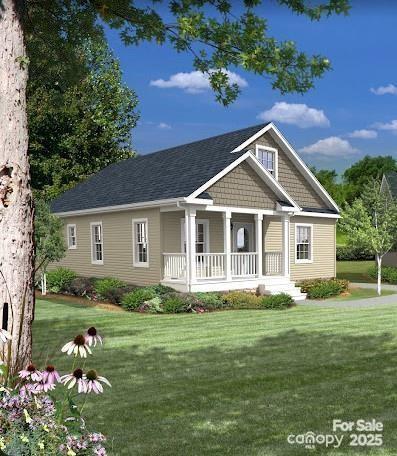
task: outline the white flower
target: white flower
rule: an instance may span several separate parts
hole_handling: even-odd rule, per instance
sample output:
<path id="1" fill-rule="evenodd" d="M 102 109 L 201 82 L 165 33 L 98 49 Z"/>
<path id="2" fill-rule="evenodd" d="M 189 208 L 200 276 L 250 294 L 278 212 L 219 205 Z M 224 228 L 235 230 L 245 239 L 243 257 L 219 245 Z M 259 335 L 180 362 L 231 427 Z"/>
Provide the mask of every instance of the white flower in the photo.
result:
<path id="1" fill-rule="evenodd" d="M 25 369 L 20 371 L 19 372 L 19 377 L 24 380 L 34 382 L 40 382 L 42 379 L 42 373 L 38 370 L 36 369 L 35 365 L 31 364 Z"/>
<path id="2" fill-rule="evenodd" d="M 78 368 L 73 371 L 73 373 L 64 375 L 61 378 L 61 382 L 69 389 L 73 388 L 77 383 L 78 393 L 86 393 L 87 391 L 87 384 L 82 369 Z"/>
<path id="3" fill-rule="evenodd" d="M 98 341 L 101 345 L 103 343 L 103 339 L 97 332 L 97 331 L 95 327 L 90 327 L 87 331 L 85 335 L 85 337 L 87 341 L 89 346 L 95 345 L 94 346 L 94 348 L 97 344 Z"/>
<path id="4" fill-rule="evenodd" d="M 87 392 L 88 393 L 93 392 L 97 394 L 102 393 L 103 391 L 103 387 L 101 383 L 103 383 L 111 387 L 110 383 L 105 377 L 99 376 L 95 370 L 92 370 L 88 371 L 85 377 L 86 378 Z"/>
<path id="5" fill-rule="evenodd" d="M 87 343 L 87 342 L 86 338 L 82 335 L 77 335 L 74 339 L 74 340 L 69 342 L 62 347 L 61 351 L 66 352 L 68 356 L 69 355 L 74 354 L 74 356 L 76 356 L 80 355 L 80 357 L 85 358 L 87 357 L 87 353 L 92 354 L 92 353 Z"/>

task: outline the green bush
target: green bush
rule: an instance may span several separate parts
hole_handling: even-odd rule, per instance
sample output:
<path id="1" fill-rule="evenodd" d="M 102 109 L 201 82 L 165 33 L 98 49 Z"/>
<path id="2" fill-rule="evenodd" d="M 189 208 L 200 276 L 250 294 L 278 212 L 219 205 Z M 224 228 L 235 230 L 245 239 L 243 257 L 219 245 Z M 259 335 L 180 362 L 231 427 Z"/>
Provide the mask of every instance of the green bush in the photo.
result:
<path id="1" fill-rule="evenodd" d="M 201 306 L 201 302 L 197 298 L 195 295 L 188 293 L 181 293 L 173 292 L 175 293 L 170 293 L 164 296 L 163 299 L 162 307 L 165 313 L 175 313 L 190 312 L 194 311 Z"/>
<path id="2" fill-rule="evenodd" d="M 146 287 L 144 288 L 152 290 L 156 296 L 161 296 L 166 294 L 175 292 L 176 291 L 172 288 L 161 284 L 156 284 L 158 285 L 154 285 Z"/>
<path id="3" fill-rule="evenodd" d="M 397 268 L 395 267 L 394 267 L 385 266 L 381 268 L 381 276 L 382 282 L 384 282 L 392 284 L 397 284 Z M 368 276 L 373 279 L 377 279 L 377 275 L 378 271 L 376 265 L 372 265 L 368 271 Z"/>
<path id="4" fill-rule="evenodd" d="M 237 291 L 233 291 L 226 294 L 222 296 L 224 303 L 229 307 L 236 309 L 252 309 L 261 307 L 261 298 L 255 295 L 250 293 Z"/>
<path id="5" fill-rule="evenodd" d="M 299 284 L 302 292 L 307 293 L 307 297 L 313 299 L 323 299 L 339 295 L 343 292 L 347 291 L 349 287 L 349 281 L 342 279 L 314 279 L 312 280 L 307 280 L 303 281 Z"/>
<path id="6" fill-rule="evenodd" d="M 214 310 L 221 309 L 229 306 L 222 298 L 221 294 L 209 292 L 207 293 L 203 292 L 199 292 L 195 293 L 195 297 L 200 301 L 200 307 L 204 310 L 210 310 L 208 311 Z"/>
<path id="7" fill-rule="evenodd" d="M 78 296 L 84 296 L 91 297 L 94 292 L 94 286 L 97 279 L 93 278 L 77 277 L 70 283 L 68 290 L 71 294 Z"/>
<path id="8" fill-rule="evenodd" d="M 120 303 L 123 308 L 129 311 L 137 310 L 141 305 L 150 300 L 156 297 L 155 292 L 149 287 L 145 288 L 137 288 L 134 290 L 125 294 L 121 299 Z"/>
<path id="9" fill-rule="evenodd" d="M 336 259 L 339 261 L 352 261 L 373 260 L 375 256 L 366 252 L 362 250 L 348 245 L 342 246 L 336 246 Z"/>
<path id="10" fill-rule="evenodd" d="M 113 292 L 115 289 L 125 287 L 126 283 L 118 279 L 110 277 L 99 279 L 95 280 L 94 290 L 99 296 L 101 298 L 105 300 L 109 300 L 109 293 Z"/>
<path id="11" fill-rule="evenodd" d="M 161 297 L 157 296 L 145 302 L 139 306 L 139 312 L 146 313 L 163 313 L 164 311 L 161 305 L 162 301 Z"/>
<path id="12" fill-rule="evenodd" d="M 66 292 L 69 288 L 72 282 L 77 276 L 75 272 L 67 268 L 59 267 L 51 271 L 47 272 L 46 276 L 47 276 L 47 290 L 53 293 Z"/>
<path id="13" fill-rule="evenodd" d="M 267 296 L 262 297 L 260 302 L 262 307 L 266 309 L 275 309 L 279 310 L 284 309 L 291 307 L 295 305 L 293 298 L 289 294 L 283 293 Z"/>

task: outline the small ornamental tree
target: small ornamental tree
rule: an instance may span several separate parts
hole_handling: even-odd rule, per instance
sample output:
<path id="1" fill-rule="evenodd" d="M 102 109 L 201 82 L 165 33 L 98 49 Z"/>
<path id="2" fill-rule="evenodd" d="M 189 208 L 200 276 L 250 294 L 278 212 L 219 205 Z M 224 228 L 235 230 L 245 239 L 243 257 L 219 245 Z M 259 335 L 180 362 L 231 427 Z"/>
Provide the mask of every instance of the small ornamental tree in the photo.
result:
<path id="1" fill-rule="evenodd" d="M 354 247 L 361 248 L 371 254 L 374 254 L 377 262 L 377 290 L 379 296 L 381 293 L 381 284 L 382 260 L 385 254 L 389 252 L 393 247 L 395 243 L 397 230 L 397 208 L 396 201 L 386 194 L 381 191 L 379 182 L 373 179 L 365 186 L 360 198 L 358 198 L 350 205 L 347 204 L 342 213 L 341 228 L 347 235 L 349 243 Z"/>

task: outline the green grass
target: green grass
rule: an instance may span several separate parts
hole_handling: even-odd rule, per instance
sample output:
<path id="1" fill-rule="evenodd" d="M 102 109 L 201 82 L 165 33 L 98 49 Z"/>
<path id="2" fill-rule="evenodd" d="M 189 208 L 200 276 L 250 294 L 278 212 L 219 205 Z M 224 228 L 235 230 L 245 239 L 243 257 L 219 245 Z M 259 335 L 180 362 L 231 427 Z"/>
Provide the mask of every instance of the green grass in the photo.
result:
<path id="1" fill-rule="evenodd" d="M 337 277 L 342 279 L 346 279 L 352 282 L 363 282 L 361 283 L 375 282 L 373 279 L 369 278 L 367 273 L 368 273 L 369 268 L 374 265 L 374 261 L 337 261 L 336 265 L 337 267 Z"/>
<path id="2" fill-rule="evenodd" d="M 372 298 L 378 296 L 377 291 L 373 289 L 363 288 L 350 288 L 349 291 L 350 294 L 345 296 L 341 296 L 330 298 L 330 300 L 347 301 L 359 299 Z M 395 293 L 394 291 L 388 290 L 382 290 L 381 296 L 387 296 Z M 396 297 L 396 303 L 397 301 L 397 295 Z"/>
<path id="3" fill-rule="evenodd" d="M 86 367 L 96 367 L 114 386 L 99 397 L 90 397 L 85 408 L 89 425 L 109 436 L 109 455 L 212 456 L 225 455 L 269 456 L 308 455 L 308 450 L 295 448 L 286 443 L 287 435 L 310 431 L 330 433 L 333 418 L 349 420 L 376 418 L 384 423 L 384 445 L 381 451 L 351 448 L 345 443 L 340 450 L 318 448 L 309 454 L 345 455 L 368 454 L 395 455 L 397 446 L 397 362 L 397 306 L 357 309 L 317 308 L 310 306 L 297 307 L 286 311 L 228 311 L 197 315 L 158 315 L 131 314 L 72 304 L 38 301 L 34 330 L 34 350 L 36 360 L 50 359 L 63 372 L 72 361 L 59 351 L 63 343 L 93 324 L 107 337 L 104 347 L 95 350 L 95 356 L 89 359 Z"/>

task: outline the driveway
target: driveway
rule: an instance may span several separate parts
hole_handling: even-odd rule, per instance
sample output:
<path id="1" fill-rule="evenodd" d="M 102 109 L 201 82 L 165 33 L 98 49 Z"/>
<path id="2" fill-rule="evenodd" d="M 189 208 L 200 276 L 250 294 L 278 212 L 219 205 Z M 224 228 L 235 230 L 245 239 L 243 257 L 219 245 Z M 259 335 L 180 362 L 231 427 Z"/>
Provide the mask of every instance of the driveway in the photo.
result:
<path id="1" fill-rule="evenodd" d="M 351 300 L 344 301 L 328 299 L 330 300 L 312 300 L 308 299 L 304 301 L 299 302 L 299 305 L 306 305 L 322 307 L 354 308 L 358 308 L 375 307 L 380 305 L 384 305 L 397 306 L 397 295 L 392 294 L 390 295 L 370 298 Z M 373 283 L 350 283 L 354 287 L 377 289 L 377 285 Z M 382 289 L 394 291 L 397 294 L 397 285 L 382 284 Z"/>

